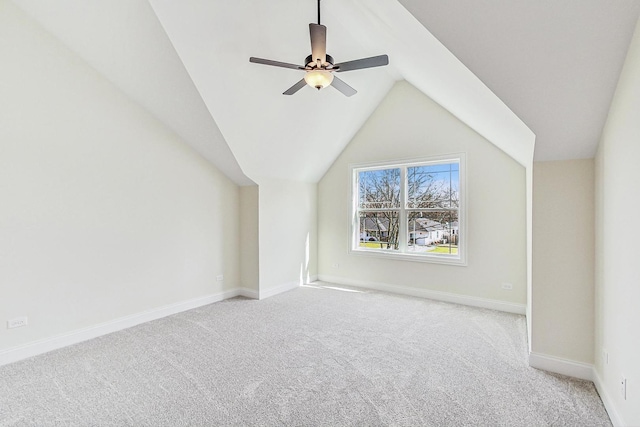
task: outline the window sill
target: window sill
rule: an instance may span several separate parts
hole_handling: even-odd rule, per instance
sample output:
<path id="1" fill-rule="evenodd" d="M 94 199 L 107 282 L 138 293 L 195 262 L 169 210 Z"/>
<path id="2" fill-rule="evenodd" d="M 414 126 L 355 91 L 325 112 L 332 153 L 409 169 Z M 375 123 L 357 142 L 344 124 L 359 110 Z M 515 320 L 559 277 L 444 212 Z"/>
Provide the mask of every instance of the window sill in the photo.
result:
<path id="1" fill-rule="evenodd" d="M 460 266 L 464 267 L 468 265 L 464 257 L 444 255 L 435 255 L 417 254 L 392 252 L 381 250 L 369 249 L 365 250 L 357 249 L 350 249 L 348 253 L 355 255 L 368 257 L 383 258 L 392 260 L 416 262 Z"/>

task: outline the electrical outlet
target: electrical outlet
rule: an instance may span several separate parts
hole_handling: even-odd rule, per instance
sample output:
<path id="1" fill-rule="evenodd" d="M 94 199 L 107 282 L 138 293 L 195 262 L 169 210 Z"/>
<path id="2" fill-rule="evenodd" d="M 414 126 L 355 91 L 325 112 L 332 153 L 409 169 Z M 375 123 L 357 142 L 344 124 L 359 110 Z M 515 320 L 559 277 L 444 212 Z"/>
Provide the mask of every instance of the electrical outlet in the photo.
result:
<path id="1" fill-rule="evenodd" d="M 217 275 L 216 278 L 217 281 L 222 281 L 224 280 L 224 276 L 221 274 L 222 275 Z"/>
<path id="2" fill-rule="evenodd" d="M 513 289 L 513 285 L 510 283 L 505 283 L 507 282 L 503 283 L 502 284 L 501 288 L 507 290 L 511 290 Z"/>
<path id="3" fill-rule="evenodd" d="M 620 390 L 621 396 L 625 401 L 626 399 L 626 391 L 627 381 L 624 375 L 621 377 L 620 386 Z"/>
<path id="4" fill-rule="evenodd" d="M 21 316 L 23 317 L 12 318 L 14 319 L 9 319 L 7 322 L 7 329 L 17 328 L 27 326 L 28 324 L 28 317 L 26 316 Z"/>

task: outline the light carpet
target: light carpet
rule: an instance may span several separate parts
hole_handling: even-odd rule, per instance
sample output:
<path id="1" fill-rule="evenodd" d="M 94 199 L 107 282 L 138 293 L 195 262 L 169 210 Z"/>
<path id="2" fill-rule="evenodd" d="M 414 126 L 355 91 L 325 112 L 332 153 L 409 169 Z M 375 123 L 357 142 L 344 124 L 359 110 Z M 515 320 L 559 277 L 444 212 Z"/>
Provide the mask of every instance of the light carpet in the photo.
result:
<path id="1" fill-rule="evenodd" d="M 260 301 L 238 298 L 220 302 L 138 326 L 0 368 L 0 426 L 199 426 L 222 425 L 288 426 L 466 426 L 611 426 L 601 401 L 592 383 L 547 373 L 528 367 L 525 320 L 523 316 L 416 298 L 318 283 Z"/>

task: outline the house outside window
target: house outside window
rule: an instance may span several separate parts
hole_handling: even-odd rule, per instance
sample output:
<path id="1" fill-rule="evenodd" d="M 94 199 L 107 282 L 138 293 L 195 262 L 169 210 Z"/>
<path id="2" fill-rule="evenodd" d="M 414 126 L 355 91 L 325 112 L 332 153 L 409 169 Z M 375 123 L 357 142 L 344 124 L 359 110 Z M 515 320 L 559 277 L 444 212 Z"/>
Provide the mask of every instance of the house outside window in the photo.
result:
<path id="1" fill-rule="evenodd" d="M 351 166 L 352 178 L 352 200 L 351 241 L 350 252 L 358 254 L 365 254 L 420 261 L 466 265 L 465 249 L 464 216 L 464 154 L 450 156 L 406 161 Z"/>

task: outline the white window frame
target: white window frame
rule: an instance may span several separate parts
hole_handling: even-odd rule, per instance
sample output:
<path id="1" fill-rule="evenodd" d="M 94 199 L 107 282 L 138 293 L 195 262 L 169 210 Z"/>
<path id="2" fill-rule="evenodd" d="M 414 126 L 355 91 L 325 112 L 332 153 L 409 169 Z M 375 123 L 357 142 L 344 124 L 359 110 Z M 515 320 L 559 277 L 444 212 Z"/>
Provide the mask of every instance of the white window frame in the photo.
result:
<path id="1" fill-rule="evenodd" d="M 349 227 L 350 236 L 349 241 L 349 254 L 410 261 L 467 266 L 467 257 L 468 239 L 466 213 L 467 198 L 466 183 L 466 153 L 452 153 L 454 154 L 380 162 L 349 164 L 350 180 L 350 198 Z M 458 231 L 460 235 L 458 246 L 458 254 L 437 254 L 408 252 L 407 210 L 407 206 L 406 171 L 408 167 L 435 164 L 443 164 L 457 162 L 459 166 L 459 197 L 458 220 L 459 224 Z M 378 250 L 371 248 L 364 249 L 360 247 L 360 227 L 358 213 L 358 175 L 360 171 L 400 168 L 401 177 L 400 182 L 401 202 L 399 212 L 400 217 L 398 245 L 399 250 Z"/>

